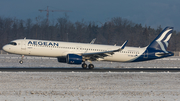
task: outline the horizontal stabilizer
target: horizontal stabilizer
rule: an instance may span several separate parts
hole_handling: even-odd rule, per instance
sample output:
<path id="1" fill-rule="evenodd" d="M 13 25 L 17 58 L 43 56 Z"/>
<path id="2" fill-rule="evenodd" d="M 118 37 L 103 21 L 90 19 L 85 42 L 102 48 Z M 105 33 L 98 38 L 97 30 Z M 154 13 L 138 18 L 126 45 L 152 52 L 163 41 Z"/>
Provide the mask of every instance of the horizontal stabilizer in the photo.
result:
<path id="1" fill-rule="evenodd" d="M 155 56 L 159 57 L 166 56 L 173 56 L 175 54 L 171 52 L 166 53 L 162 52 L 158 52 L 154 54 L 156 55 Z"/>

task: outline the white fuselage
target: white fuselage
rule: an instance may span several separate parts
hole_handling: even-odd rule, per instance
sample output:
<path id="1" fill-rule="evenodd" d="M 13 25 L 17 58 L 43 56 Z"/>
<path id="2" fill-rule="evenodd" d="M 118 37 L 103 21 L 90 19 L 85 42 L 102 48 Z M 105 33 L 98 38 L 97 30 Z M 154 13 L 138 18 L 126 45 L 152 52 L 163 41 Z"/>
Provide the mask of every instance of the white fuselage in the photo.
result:
<path id="1" fill-rule="evenodd" d="M 4 50 L 10 53 L 24 55 L 40 56 L 51 57 L 58 57 L 65 56 L 68 54 L 93 53 L 106 51 L 115 50 L 119 48 L 120 46 L 103 45 L 95 44 L 81 43 L 67 42 L 53 41 L 41 40 L 23 39 L 18 39 L 11 42 L 16 42 L 17 44 L 18 45 L 14 45 L 8 44 L 3 47 L 3 51 Z M 116 52 L 114 52 L 114 54 L 103 58 L 99 58 L 98 60 L 109 61 L 124 62 L 128 62 L 132 61 L 137 58 L 145 52 L 146 48 L 129 47 L 125 47 L 122 51 Z"/>

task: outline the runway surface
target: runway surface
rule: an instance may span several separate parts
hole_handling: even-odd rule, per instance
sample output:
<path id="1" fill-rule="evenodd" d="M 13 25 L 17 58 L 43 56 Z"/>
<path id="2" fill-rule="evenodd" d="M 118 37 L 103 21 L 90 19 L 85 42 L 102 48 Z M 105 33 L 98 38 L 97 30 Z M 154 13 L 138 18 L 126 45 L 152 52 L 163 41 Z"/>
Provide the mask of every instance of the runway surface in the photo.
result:
<path id="1" fill-rule="evenodd" d="M 18 68 L 0 68 L 0 71 L 3 72 L 180 72 L 180 68 L 97 68 L 90 70 L 90 69 L 74 68 L 50 68 L 52 67 L 46 68 L 38 68 L 40 67 L 34 68 L 22 68 L 16 67 Z"/>

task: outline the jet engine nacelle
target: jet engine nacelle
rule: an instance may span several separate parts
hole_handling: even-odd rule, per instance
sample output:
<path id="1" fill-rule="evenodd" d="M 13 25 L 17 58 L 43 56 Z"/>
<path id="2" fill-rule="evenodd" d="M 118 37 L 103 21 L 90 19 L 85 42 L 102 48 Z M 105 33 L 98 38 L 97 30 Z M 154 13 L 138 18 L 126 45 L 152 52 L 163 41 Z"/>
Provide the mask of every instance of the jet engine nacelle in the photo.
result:
<path id="1" fill-rule="evenodd" d="M 81 56 L 74 54 L 68 54 L 66 60 L 67 63 L 70 64 L 81 64 L 82 62 L 82 56 Z"/>

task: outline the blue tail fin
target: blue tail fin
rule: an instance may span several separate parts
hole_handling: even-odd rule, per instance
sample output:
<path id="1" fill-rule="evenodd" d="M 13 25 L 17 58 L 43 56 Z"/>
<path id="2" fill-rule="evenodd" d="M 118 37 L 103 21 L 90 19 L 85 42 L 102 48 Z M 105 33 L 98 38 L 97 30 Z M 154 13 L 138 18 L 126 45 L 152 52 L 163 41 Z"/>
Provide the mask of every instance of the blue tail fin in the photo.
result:
<path id="1" fill-rule="evenodd" d="M 161 50 L 165 52 L 165 53 L 169 53 L 167 51 L 168 43 L 169 45 L 169 40 L 171 37 L 173 31 L 173 27 L 166 27 L 152 42 L 147 48 L 150 49 Z"/>

